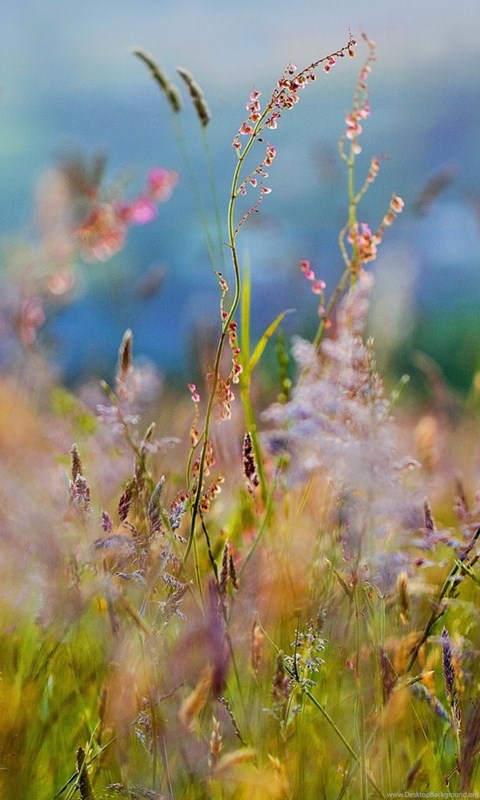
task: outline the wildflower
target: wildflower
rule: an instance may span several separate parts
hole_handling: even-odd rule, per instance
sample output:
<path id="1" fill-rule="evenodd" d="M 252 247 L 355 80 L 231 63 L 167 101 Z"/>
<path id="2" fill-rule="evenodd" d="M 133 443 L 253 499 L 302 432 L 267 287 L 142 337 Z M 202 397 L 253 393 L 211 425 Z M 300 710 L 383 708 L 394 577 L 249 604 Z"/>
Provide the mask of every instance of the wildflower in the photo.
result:
<path id="1" fill-rule="evenodd" d="M 93 208 L 81 226 L 77 229 L 76 233 L 80 243 L 82 257 L 88 262 L 97 261 L 106 261 L 122 248 L 125 242 L 127 233 L 127 225 L 118 214 L 114 206 L 108 203 L 103 203 Z"/>
<path id="2" fill-rule="evenodd" d="M 373 234 L 367 223 L 356 223 L 348 235 L 348 241 L 352 244 L 356 256 L 360 264 L 367 263 L 376 259 L 377 255 L 377 246 L 380 240 L 378 234 Z"/>
<path id="3" fill-rule="evenodd" d="M 353 140 L 362 133 L 362 127 L 358 120 L 358 114 L 354 114 L 352 111 L 346 118 L 347 130 L 345 135 L 348 139 Z"/>
<path id="4" fill-rule="evenodd" d="M 404 207 L 404 202 L 402 198 L 396 195 L 393 195 L 391 201 L 390 206 L 392 211 L 396 213 L 401 213 Z"/>
<path id="5" fill-rule="evenodd" d="M 121 250 L 125 243 L 129 226 L 145 224 L 151 221 L 156 215 L 156 203 L 168 200 L 178 180 L 177 173 L 161 168 L 154 168 L 148 174 L 146 187 L 135 200 L 128 202 L 120 199 L 110 202 L 100 202 L 94 197 L 93 205 L 82 224 L 76 230 L 76 236 L 79 241 L 81 254 L 85 261 L 90 262 L 107 260 Z"/>
<path id="6" fill-rule="evenodd" d="M 249 124 L 245 122 L 244 122 L 240 128 L 238 132 L 242 135 L 252 135 L 254 131 L 253 127 Z"/>
<path id="7" fill-rule="evenodd" d="M 194 403 L 196 404 L 200 402 L 200 396 L 194 383 L 188 383 L 188 388 L 191 394 L 191 398 Z"/>
<path id="8" fill-rule="evenodd" d="M 313 293 L 317 295 L 322 295 L 326 287 L 326 283 L 322 280 L 317 279 L 314 270 L 312 269 L 308 260 L 302 260 L 299 265 L 301 270 L 304 274 L 305 278 L 311 282 L 311 288 Z"/>
<path id="9" fill-rule="evenodd" d="M 21 307 L 18 324 L 18 333 L 21 341 L 24 346 L 31 346 L 36 340 L 38 331 L 43 325 L 46 319 L 42 301 L 40 297 L 34 296 L 23 301 Z"/>
<path id="10" fill-rule="evenodd" d="M 75 274 L 70 267 L 64 267 L 57 270 L 47 277 L 45 284 L 48 292 L 55 297 L 62 297 L 74 289 L 76 282 Z"/>
<path id="11" fill-rule="evenodd" d="M 163 168 L 157 167 L 150 170 L 147 176 L 147 184 L 145 192 L 151 199 L 157 202 L 165 202 L 170 198 L 175 187 L 178 183 L 178 174 L 174 171 Z"/>

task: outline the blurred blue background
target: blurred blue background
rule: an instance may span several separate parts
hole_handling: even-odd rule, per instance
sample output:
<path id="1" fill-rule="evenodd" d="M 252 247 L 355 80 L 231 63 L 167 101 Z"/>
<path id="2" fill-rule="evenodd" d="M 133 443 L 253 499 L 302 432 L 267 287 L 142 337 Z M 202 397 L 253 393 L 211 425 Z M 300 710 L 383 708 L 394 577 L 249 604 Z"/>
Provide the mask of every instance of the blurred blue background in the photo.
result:
<path id="1" fill-rule="evenodd" d="M 480 100 L 479 9 L 473 0 L 408 0 L 392 3 L 381 0 L 288 3 L 247 0 L 242 3 L 138 0 L 134 2 L 23 0 L 3 6 L 0 39 L 1 124 L 0 129 L 0 233 L 6 242 L 31 230 L 32 197 L 42 172 L 69 154 L 108 156 L 107 175 L 112 180 L 127 168 L 135 188 L 152 165 L 178 170 L 181 182 L 154 222 L 132 230 L 126 248 L 106 264 L 81 265 L 83 294 L 49 320 L 43 334 L 62 373 L 69 381 L 111 371 L 123 330 L 132 327 L 136 353 L 149 357 L 164 371 L 191 374 L 201 340 L 218 311 L 218 292 L 188 174 L 165 101 L 143 65 L 130 53 L 135 46 L 148 51 L 178 85 L 175 66 L 188 67 L 202 86 L 213 114 L 207 137 L 221 213 L 225 213 L 235 156 L 230 142 L 245 116 L 245 103 L 253 86 L 267 97 L 289 59 L 303 67 L 346 42 L 349 26 L 358 39 L 361 29 L 377 41 L 377 62 L 370 80 L 372 115 L 364 127 L 358 176 L 367 170 L 371 154 L 385 155 L 379 178 L 364 199 L 360 218 L 376 229 L 394 191 L 405 199 L 407 209 L 387 235 L 374 268 L 377 278 L 372 328 L 385 354 L 420 347 L 437 359 L 453 381 L 465 385 L 478 360 L 480 280 Z M 270 138 L 279 153 L 268 178 L 272 193 L 264 200 L 260 214 L 246 224 L 240 242 L 241 258 L 250 262 L 254 287 L 254 327 L 259 332 L 281 309 L 294 306 L 302 312 L 289 318 L 290 329 L 305 332 L 305 312 L 315 324 L 315 301 L 296 266 L 306 257 L 331 290 L 342 268 L 336 240 L 346 214 L 346 176 L 336 150 L 365 49 L 359 45 L 357 58 L 341 61 L 328 77 L 322 73 Z M 211 207 L 208 168 L 198 123 L 184 93 L 182 129 L 195 179 L 207 207 Z M 433 178 L 453 178 L 423 211 L 418 201 Z M 159 291 L 146 297 L 139 286 L 151 269 L 164 275 Z"/>

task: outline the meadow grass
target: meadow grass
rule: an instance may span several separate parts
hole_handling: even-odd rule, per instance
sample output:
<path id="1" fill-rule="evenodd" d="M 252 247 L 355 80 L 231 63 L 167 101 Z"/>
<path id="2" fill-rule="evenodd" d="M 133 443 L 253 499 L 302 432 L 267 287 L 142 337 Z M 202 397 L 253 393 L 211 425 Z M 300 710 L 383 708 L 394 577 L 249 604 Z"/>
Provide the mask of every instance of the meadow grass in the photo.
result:
<path id="1" fill-rule="evenodd" d="M 232 140 L 234 164 L 223 242 L 220 210 L 211 222 L 203 207 L 207 244 L 220 288 L 220 315 L 216 348 L 205 356 L 205 377 L 180 394 L 165 386 L 160 401 L 154 375 L 136 365 L 133 335 L 127 330 L 121 342 L 114 382 L 72 393 L 54 380 L 38 338 L 53 296 L 68 303 L 75 284 L 74 259 L 102 262 L 122 248 L 130 225 L 149 222 L 174 189 L 179 176 L 163 167 L 150 171 L 142 191 L 129 202 L 120 190 L 103 191 L 103 164 L 65 163 L 47 188 L 58 200 L 62 223 L 46 216 L 39 269 L 20 281 L 10 281 L 12 370 L 0 380 L 1 525 L 2 533 L 0 688 L 0 794 L 5 800 L 123 798 L 304 800 L 404 796 L 477 796 L 480 741 L 478 571 L 480 513 L 470 441 L 477 421 L 471 409 L 454 428 L 446 412 L 402 411 L 399 398 L 405 379 L 389 395 L 376 365 L 374 344 L 366 332 L 373 279 L 368 267 L 404 203 L 395 193 L 375 231 L 359 217 L 363 197 L 377 179 L 381 160 L 373 156 L 358 187 L 362 127 L 369 115 L 368 80 L 375 58 L 375 43 L 362 36 L 366 53 L 338 149 L 346 170 L 346 221 L 339 234 L 340 268 L 337 286 L 327 287 L 306 258 L 297 273 L 314 294 L 319 321 L 310 341 L 286 338 L 281 326 L 290 309 L 278 313 L 256 343 L 251 342 L 251 276 L 241 265 L 236 239 L 271 191 L 267 174 L 277 154 L 269 139 L 315 78 L 357 52 L 351 35 L 345 46 L 302 69 L 289 64 L 266 102 L 255 89 L 247 100 L 247 117 Z M 135 51 L 157 83 L 178 123 L 183 107 L 180 92 L 149 54 Z M 206 143 L 210 113 L 202 89 L 188 70 L 180 68 Z M 275 341 L 277 366 L 275 398 L 257 388 L 264 355 Z M 473 474 L 462 485 L 460 468 Z"/>

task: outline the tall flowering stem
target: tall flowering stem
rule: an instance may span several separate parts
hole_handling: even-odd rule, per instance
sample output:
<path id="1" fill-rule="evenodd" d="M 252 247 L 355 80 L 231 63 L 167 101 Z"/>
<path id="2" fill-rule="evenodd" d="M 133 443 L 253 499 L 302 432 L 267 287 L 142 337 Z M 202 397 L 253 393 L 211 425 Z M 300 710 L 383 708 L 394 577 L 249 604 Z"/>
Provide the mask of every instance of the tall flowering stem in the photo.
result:
<path id="1" fill-rule="evenodd" d="M 293 108 L 299 100 L 300 91 L 316 78 L 316 71 L 321 65 L 326 73 L 330 72 L 337 59 L 355 55 L 356 41 L 350 33 L 348 41 L 342 48 L 314 62 L 300 71 L 291 63 L 287 66 L 263 111 L 259 100 L 261 93 L 253 90 L 246 107 L 249 112 L 248 119 L 242 124 L 234 138 L 232 145 L 237 155 L 237 162 L 233 174 L 227 213 L 228 246 L 231 252 L 234 278 L 234 291 L 230 308 L 222 311 L 222 328 L 217 347 L 211 378 L 211 386 L 206 411 L 203 431 L 199 438 L 201 449 L 195 487 L 195 493 L 192 504 L 190 533 L 184 556 L 184 564 L 188 557 L 193 543 L 201 502 L 206 460 L 209 444 L 209 436 L 215 402 L 221 381 L 220 370 L 221 361 L 241 295 L 241 271 L 236 241 L 240 230 L 250 215 L 256 211 L 264 198 L 272 190 L 262 182 L 268 175 L 266 168 L 270 166 L 276 155 L 275 147 L 267 143 L 265 155 L 261 163 L 250 173 L 244 177 L 245 162 L 254 144 L 265 129 L 275 130 L 279 120 L 284 112 Z M 238 197 L 246 195 L 250 188 L 258 191 L 257 199 L 237 222 L 236 210 Z M 253 444 L 256 455 L 261 451 L 255 437 Z M 246 144 L 242 144 L 242 137 L 246 137 Z"/>
<path id="2" fill-rule="evenodd" d="M 337 285 L 321 315 L 321 320 L 313 343 L 318 347 L 329 324 L 331 314 L 339 299 L 348 285 L 353 285 L 366 264 L 376 259 L 378 247 L 382 241 L 386 228 L 390 226 L 403 209 L 404 204 L 402 199 L 396 195 L 392 196 L 389 207 L 383 218 L 381 225 L 373 233 L 368 224 L 358 221 L 358 206 L 364 195 L 375 180 L 380 170 L 380 159 L 376 156 L 371 158 L 370 165 L 362 186 L 357 190 L 355 180 L 356 157 L 363 151 L 358 141 L 363 129 L 363 124 L 370 114 L 368 79 L 376 58 L 375 42 L 362 33 L 363 39 L 368 47 L 367 58 L 360 71 L 354 94 L 352 107 L 345 120 L 346 129 L 339 142 L 339 153 L 347 168 L 348 214 L 346 223 L 339 233 L 338 242 L 344 265 L 344 270 Z"/>

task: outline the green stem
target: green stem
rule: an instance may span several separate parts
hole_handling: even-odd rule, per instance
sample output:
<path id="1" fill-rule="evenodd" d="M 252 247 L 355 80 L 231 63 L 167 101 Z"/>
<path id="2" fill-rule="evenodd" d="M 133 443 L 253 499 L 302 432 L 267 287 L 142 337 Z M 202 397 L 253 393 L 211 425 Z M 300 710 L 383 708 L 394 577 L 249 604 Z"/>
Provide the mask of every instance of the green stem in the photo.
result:
<path id="1" fill-rule="evenodd" d="M 239 302 L 241 290 L 241 274 L 236 242 L 237 231 L 235 230 L 234 217 L 239 183 L 239 179 L 244 162 L 255 140 L 257 133 L 270 110 L 268 105 L 261 118 L 256 124 L 253 135 L 251 135 L 237 161 L 232 180 L 227 216 L 228 226 L 228 245 L 231 251 L 234 274 L 234 296 L 229 310 L 225 319 L 222 323 L 222 329 L 217 348 L 213 370 L 212 384 L 207 405 L 203 435 L 203 441 L 200 459 L 196 490 L 191 512 L 191 521 L 189 537 L 183 559 L 184 564 L 189 555 L 193 540 L 202 495 L 206 456 L 212 419 L 213 408 L 220 378 L 220 369 L 221 359 L 228 336 L 229 327 L 237 309 Z"/>
<path id="2" fill-rule="evenodd" d="M 406 669 L 407 674 L 411 670 L 418 656 L 420 650 L 429 638 L 431 631 L 434 626 L 444 615 L 446 609 L 440 606 L 445 597 L 450 597 L 456 586 L 455 578 L 465 565 L 465 561 L 480 536 L 480 528 L 478 528 L 466 548 L 460 559 L 455 562 L 443 584 L 421 637 L 413 649 Z"/>

